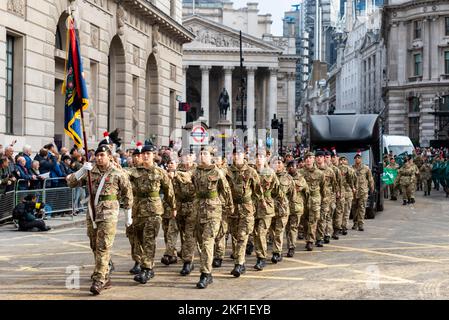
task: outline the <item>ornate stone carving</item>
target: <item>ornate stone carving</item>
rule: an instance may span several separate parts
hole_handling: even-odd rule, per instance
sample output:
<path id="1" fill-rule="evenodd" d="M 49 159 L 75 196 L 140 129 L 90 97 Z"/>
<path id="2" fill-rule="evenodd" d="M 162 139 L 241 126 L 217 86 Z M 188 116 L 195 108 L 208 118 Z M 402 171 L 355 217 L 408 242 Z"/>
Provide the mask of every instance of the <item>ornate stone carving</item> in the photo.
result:
<path id="1" fill-rule="evenodd" d="M 158 45 L 160 40 L 159 25 L 153 25 L 152 28 L 152 45 L 153 53 L 156 54 L 158 53 Z"/>
<path id="2" fill-rule="evenodd" d="M 190 31 L 196 35 L 194 42 L 205 44 L 209 44 L 216 47 L 240 47 L 240 42 L 237 37 L 233 37 L 209 30 L 205 30 L 202 26 L 195 26 L 197 25 L 188 27 L 189 31 Z M 247 48 L 256 48 L 255 46 L 249 43 L 242 41 L 242 47 Z"/>
<path id="3" fill-rule="evenodd" d="M 91 44 L 93 48 L 99 49 L 100 47 L 100 29 L 96 26 L 92 24 L 91 25 Z"/>
<path id="4" fill-rule="evenodd" d="M 25 0 L 8 0 L 7 5 L 7 10 L 15 14 L 19 15 L 23 17 L 25 16 L 25 11 L 26 5 Z"/>
<path id="5" fill-rule="evenodd" d="M 119 36 L 123 36 L 124 34 L 124 29 L 126 18 L 126 13 L 124 9 L 121 4 L 118 4 L 117 9 L 116 15 L 117 21 L 117 33 Z"/>
<path id="6" fill-rule="evenodd" d="M 133 61 L 136 66 L 139 66 L 139 58 L 140 54 L 139 53 L 139 47 L 138 47 L 134 45 L 133 48 Z"/>
<path id="7" fill-rule="evenodd" d="M 288 48 L 289 44 L 289 42 L 288 38 L 278 37 L 274 38 L 273 37 L 273 42 L 275 46 L 282 48 Z"/>

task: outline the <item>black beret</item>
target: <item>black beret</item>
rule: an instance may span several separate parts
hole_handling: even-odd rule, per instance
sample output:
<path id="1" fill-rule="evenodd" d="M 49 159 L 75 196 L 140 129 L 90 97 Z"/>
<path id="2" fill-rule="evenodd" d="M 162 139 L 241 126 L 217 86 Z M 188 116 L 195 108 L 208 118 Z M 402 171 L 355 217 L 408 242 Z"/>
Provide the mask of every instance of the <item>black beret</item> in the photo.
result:
<path id="1" fill-rule="evenodd" d="M 101 152 L 106 152 L 111 153 L 111 151 L 108 145 L 104 144 L 102 145 L 100 145 L 95 152 L 95 156 L 96 155 Z"/>
<path id="2" fill-rule="evenodd" d="M 325 156 L 325 152 L 320 150 L 318 151 L 316 151 L 315 154 L 316 157 L 321 156 Z"/>
<path id="3" fill-rule="evenodd" d="M 326 150 L 325 152 L 325 156 L 331 156 L 332 154 L 330 151 Z"/>
<path id="4" fill-rule="evenodd" d="M 142 148 L 141 153 L 150 152 L 157 152 L 157 148 L 153 145 L 146 145 Z"/>
<path id="5" fill-rule="evenodd" d="M 101 147 L 99 146 L 106 145 L 110 145 L 114 144 L 112 142 L 107 140 L 108 139 L 104 139 L 102 140 L 101 140 L 98 146 Z"/>
<path id="6" fill-rule="evenodd" d="M 141 153 L 141 149 L 143 148 L 138 148 L 134 149 L 134 150 L 132 154 L 133 155 L 140 155 Z"/>
<path id="7" fill-rule="evenodd" d="M 63 162 L 68 159 L 72 160 L 70 159 L 72 159 L 70 156 L 66 155 L 64 155 L 61 160 L 63 161 L 61 162 Z"/>
<path id="8" fill-rule="evenodd" d="M 296 165 L 297 164 L 296 161 L 292 160 L 293 161 L 289 161 L 287 165 L 287 167 L 292 167 Z"/>

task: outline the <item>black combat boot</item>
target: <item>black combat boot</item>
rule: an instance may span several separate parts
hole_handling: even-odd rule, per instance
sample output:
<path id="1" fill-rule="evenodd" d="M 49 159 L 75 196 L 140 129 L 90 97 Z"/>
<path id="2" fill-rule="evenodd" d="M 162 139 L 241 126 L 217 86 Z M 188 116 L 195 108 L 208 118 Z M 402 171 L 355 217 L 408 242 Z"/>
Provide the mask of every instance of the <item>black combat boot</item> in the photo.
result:
<path id="1" fill-rule="evenodd" d="M 139 282 L 142 284 L 146 284 L 148 281 L 149 280 L 154 277 L 154 273 L 152 269 L 142 268 L 141 272 L 139 274 L 134 277 L 134 281 Z"/>
<path id="2" fill-rule="evenodd" d="M 348 231 L 347 233 L 347 229 L 345 226 L 343 229 L 342 227 L 341 234 L 343 235 L 347 235 Z"/>
<path id="3" fill-rule="evenodd" d="M 424 196 L 427 196 L 427 192 L 425 190 L 424 192 Z"/>
<path id="4" fill-rule="evenodd" d="M 313 251 L 313 242 L 307 242 L 306 247 L 307 251 Z"/>
<path id="5" fill-rule="evenodd" d="M 112 285 L 111 278 L 108 278 L 105 283 L 103 289 L 108 289 L 112 287 Z"/>
<path id="6" fill-rule="evenodd" d="M 276 264 L 282 260 L 282 258 L 279 253 L 273 253 L 273 255 L 271 259 L 272 263 Z"/>
<path id="7" fill-rule="evenodd" d="M 164 255 L 161 259 L 161 263 L 163 263 L 165 265 L 169 265 L 170 263 L 170 256 L 168 255 Z"/>
<path id="8" fill-rule="evenodd" d="M 358 231 L 364 231 L 364 230 L 363 226 L 359 226 Z"/>
<path id="9" fill-rule="evenodd" d="M 357 228 L 357 224 L 355 224 L 352 226 L 352 230 L 356 230 Z"/>
<path id="10" fill-rule="evenodd" d="M 239 277 L 242 273 L 242 265 L 238 264 L 236 264 L 234 268 L 231 272 L 231 274 L 235 277 Z"/>
<path id="11" fill-rule="evenodd" d="M 298 233 L 298 235 L 297 239 L 299 240 L 303 240 L 304 238 L 304 234 L 302 233 Z"/>
<path id="12" fill-rule="evenodd" d="M 341 231 L 340 229 L 336 229 L 333 233 L 332 235 L 332 239 L 337 240 L 339 240 L 339 236 L 338 235 Z"/>
<path id="13" fill-rule="evenodd" d="M 410 203 L 414 204 L 415 203 L 415 199 L 413 198 L 411 198 L 410 201 Z"/>
<path id="14" fill-rule="evenodd" d="M 177 262 L 178 261 L 176 256 L 169 256 L 169 264 L 176 264 Z"/>
<path id="15" fill-rule="evenodd" d="M 330 242 L 330 236 L 325 236 L 324 238 L 324 242 L 325 244 L 329 244 Z"/>
<path id="16" fill-rule="evenodd" d="M 213 278 L 211 274 L 203 273 L 201 273 L 200 279 L 196 286 L 198 287 L 196 288 L 202 289 L 207 288 L 208 285 L 213 283 Z"/>
<path id="17" fill-rule="evenodd" d="M 190 274 L 193 269 L 194 271 L 194 264 L 191 262 L 184 262 L 184 264 L 182 270 L 181 269 L 180 273 L 182 276 L 186 276 Z"/>
<path id="18" fill-rule="evenodd" d="M 103 289 L 104 287 L 104 285 L 99 281 L 93 281 L 93 282 L 90 288 L 90 292 L 94 294 L 95 295 L 99 295 Z"/>
<path id="19" fill-rule="evenodd" d="M 254 244 L 251 242 L 249 240 L 246 246 L 246 255 L 251 255 L 254 249 Z"/>
<path id="20" fill-rule="evenodd" d="M 407 200 L 404 199 L 403 201 L 403 205 L 407 205 Z"/>
<path id="21" fill-rule="evenodd" d="M 135 264 L 133 268 L 128 271 L 132 274 L 138 275 L 136 274 L 139 274 L 141 271 L 140 264 L 137 262 L 135 262 Z"/>
<path id="22" fill-rule="evenodd" d="M 215 268 L 220 268 L 222 265 L 222 259 L 218 258 L 214 258 L 213 261 L 212 266 Z"/>
<path id="23" fill-rule="evenodd" d="M 295 248 L 289 248 L 288 250 L 287 257 L 293 257 L 295 253 Z"/>
<path id="24" fill-rule="evenodd" d="M 257 258 L 257 262 L 255 266 L 254 267 L 255 269 L 259 271 L 263 270 L 266 265 L 266 263 L 265 259 L 259 258 Z"/>
<path id="25" fill-rule="evenodd" d="M 324 245 L 324 241 L 322 240 L 317 240 L 315 244 L 317 247 L 323 247 Z"/>

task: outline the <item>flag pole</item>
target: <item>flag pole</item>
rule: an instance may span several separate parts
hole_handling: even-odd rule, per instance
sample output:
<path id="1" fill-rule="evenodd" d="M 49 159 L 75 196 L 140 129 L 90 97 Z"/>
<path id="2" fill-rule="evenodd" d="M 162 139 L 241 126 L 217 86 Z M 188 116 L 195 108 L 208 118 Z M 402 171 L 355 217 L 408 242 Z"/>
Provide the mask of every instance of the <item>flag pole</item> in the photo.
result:
<path id="1" fill-rule="evenodd" d="M 95 204 L 93 192 L 92 181 L 91 173 L 89 170 L 87 174 L 88 182 L 88 189 L 89 193 L 90 207 L 92 214 L 92 222 L 95 227 L 96 213 Z M 81 107 L 80 110 L 82 128 L 83 142 L 86 160 L 87 161 L 89 161 L 88 156 L 87 136 L 86 135 L 84 116 L 83 107 Z M 69 12 L 70 18 L 74 21 L 74 17 L 72 15 L 72 10 L 69 6 Z M 72 24 L 69 24 L 69 28 L 71 28 Z M 80 76 L 84 77 L 83 76 L 82 73 Z M 76 38 L 76 34 L 75 32 L 75 36 Z"/>

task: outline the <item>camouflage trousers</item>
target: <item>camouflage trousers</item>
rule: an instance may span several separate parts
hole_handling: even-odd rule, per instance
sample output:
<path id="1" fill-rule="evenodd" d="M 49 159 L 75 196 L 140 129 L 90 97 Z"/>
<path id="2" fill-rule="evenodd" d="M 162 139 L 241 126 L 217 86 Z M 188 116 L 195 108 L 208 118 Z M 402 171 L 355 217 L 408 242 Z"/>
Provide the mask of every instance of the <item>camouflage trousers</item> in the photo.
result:
<path id="1" fill-rule="evenodd" d="M 138 240 L 142 245 L 143 249 L 142 262 L 141 264 L 142 268 L 153 269 L 154 265 L 154 260 L 156 248 L 156 242 L 158 234 L 160 230 L 161 224 L 162 219 L 160 215 L 153 215 L 149 217 L 137 217 L 134 222 L 134 225 Z"/>
<path id="2" fill-rule="evenodd" d="M 430 194 L 432 184 L 432 180 L 430 179 L 423 179 L 423 190 L 429 194 Z"/>
<path id="3" fill-rule="evenodd" d="M 298 230 L 302 213 L 303 212 L 298 212 L 291 214 L 288 216 L 288 220 L 285 229 L 286 236 L 287 242 L 287 247 L 288 249 L 292 248 L 296 248 L 296 242 L 298 235 Z"/>
<path id="4" fill-rule="evenodd" d="M 348 223 L 352 207 L 353 201 L 353 192 L 351 191 L 346 191 L 345 193 L 344 206 L 343 215 L 341 224 L 341 228 L 343 229 L 347 229 L 348 225 Z"/>
<path id="5" fill-rule="evenodd" d="M 394 199 L 397 198 L 397 188 L 396 184 L 393 183 L 393 184 L 388 185 L 390 199 Z"/>
<path id="6" fill-rule="evenodd" d="M 215 240 L 214 253 L 214 257 L 218 259 L 223 259 L 225 254 L 226 244 L 226 237 L 229 230 L 228 218 L 227 215 L 223 215 L 222 218 L 217 236 Z M 233 241 L 233 249 L 235 245 Z"/>
<path id="7" fill-rule="evenodd" d="M 164 241 L 166 249 L 165 250 L 164 255 L 173 256 L 174 258 L 177 254 L 176 245 L 179 232 L 177 224 L 176 219 L 166 217 L 162 217 L 162 227 L 164 235 Z"/>
<path id="8" fill-rule="evenodd" d="M 95 264 L 95 268 L 92 276 L 92 280 L 100 282 L 104 284 L 109 278 L 109 263 L 111 256 L 111 251 L 116 234 L 117 220 L 115 219 L 104 221 L 100 221 L 96 223 L 97 228 L 94 230 L 92 222 L 89 217 L 87 220 L 87 232 L 90 242 L 90 246 L 94 254 Z"/>
<path id="9" fill-rule="evenodd" d="M 320 215 L 317 226 L 317 232 L 316 236 L 317 240 L 323 240 L 324 237 L 326 232 L 327 220 L 329 219 L 331 203 L 331 197 L 326 197 L 322 199 L 321 206 Z"/>
<path id="10" fill-rule="evenodd" d="M 184 263 L 188 262 L 192 262 L 194 257 L 194 252 L 197 242 L 196 232 L 197 216 L 196 212 L 193 207 L 193 202 L 178 204 L 179 211 L 176 218 L 181 240 L 181 251 L 182 259 Z"/>
<path id="11" fill-rule="evenodd" d="M 354 211 L 354 215 L 353 219 L 354 225 L 359 227 L 363 227 L 366 210 L 366 205 L 368 197 L 368 193 L 364 194 L 360 194 L 358 198 L 354 198 L 353 203 Z"/>
<path id="12" fill-rule="evenodd" d="M 202 273 L 206 273 L 210 274 L 212 271 L 212 264 L 214 255 L 214 251 L 215 239 L 218 233 L 220 227 L 221 219 L 218 217 L 214 217 L 204 221 L 198 220 L 197 225 L 197 232 L 198 242 L 201 249 L 200 258 L 201 267 L 200 270 Z"/>
<path id="13" fill-rule="evenodd" d="M 345 210 L 345 207 L 346 201 L 344 192 L 342 192 L 340 197 L 337 199 L 336 203 L 336 207 L 333 218 L 333 228 L 335 231 L 343 229 L 342 228 L 342 222 Z"/>
<path id="14" fill-rule="evenodd" d="M 411 184 L 401 184 L 400 187 L 401 187 L 403 200 L 407 200 L 414 199 L 414 195 L 416 188 L 414 183 L 409 183 Z"/>
<path id="15" fill-rule="evenodd" d="M 266 259 L 268 254 L 267 250 L 267 237 L 268 231 L 271 225 L 272 215 L 267 217 L 258 217 L 255 219 L 254 232 L 255 250 L 257 258 Z"/>
<path id="16" fill-rule="evenodd" d="M 305 231 L 305 236 L 306 242 L 316 242 L 316 237 L 317 225 L 320 218 L 321 210 L 321 198 L 313 197 L 309 197 L 309 202 L 305 210 L 304 217 L 304 221 Z"/>
<path id="17" fill-rule="evenodd" d="M 228 221 L 230 234 L 232 238 L 232 250 L 234 258 L 234 263 L 242 265 L 245 263 L 245 258 L 246 246 L 248 241 L 249 235 L 253 232 L 254 226 L 254 206 L 252 202 L 241 204 L 235 204 L 235 209 L 234 213 L 239 216 L 229 216 Z"/>
<path id="18" fill-rule="evenodd" d="M 336 195 L 334 194 L 333 193 L 331 200 L 331 202 L 329 206 L 329 213 L 327 216 L 325 230 L 325 236 L 331 236 L 333 233 L 333 224 L 336 211 L 337 203 Z"/>
<path id="19" fill-rule="evenodd" d="M 283 239 L 286 226 L 289 218 L 289 214 L 285 214 L 287 215 L 278 216 L 280 215 L 275 215 L 272 219 L 270 229 L 269 231 L 272 237 L 273 241 L 272 252 L 282 254 Z"/>
<path id="20" fill-rule="evenodd" d="M 300 234 L 303 238 L 307 232 L 307 228 L 305 212 L 304 210 L 304 214 L 301 215 L 300 221 L 298 227 L 298 234 Z"/>
<path id="21" fill-rule="evenodd" d="M 143 249 L 137 238 L 137 236 L 135 230 L 134 225 L 132 225 L 126 228 L 126 236 L 127 236 L 131 246 L 131 254 L 133 261 L 134 261 L 140 264 L 141 262 Z"/>

